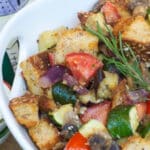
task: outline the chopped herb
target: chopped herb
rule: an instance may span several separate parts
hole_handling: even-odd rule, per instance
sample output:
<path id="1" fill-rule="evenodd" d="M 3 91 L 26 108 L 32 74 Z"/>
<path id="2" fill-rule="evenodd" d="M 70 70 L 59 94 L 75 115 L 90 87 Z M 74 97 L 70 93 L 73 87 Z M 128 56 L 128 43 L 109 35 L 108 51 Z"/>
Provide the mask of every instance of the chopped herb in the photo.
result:
<path id="1" fill-rule="evenodd" d="M 150 8 L 147 9 L 147 14 L 150 15 Z"/>
<path id="2" fill-rule="evenodd" d="M 97 36 L 101 42 L 102 41 L 105 44 L 108 49 L 112 51 L 112 53 L 116 56 L 114 57 L 108 57 L 104 55 L 102 55 L 103 59 L 107 62 L 108 66 L 109 64 L 112 65 L 112 64 L 116 66 L 116 67 L 124 76 L 131 77 L 136 85 L 137 85 L 141 88 L 145 88 L 145 89 L 150 91 L 150 88 L 148 84 L 144 79 L 142 75 L 142 72 L 139 65 L 140 64 L 134 53 L 134 52 L 130 46 L 122 42 L 122 37 L 120 32 L 118 38 L 115 37 L 110 29 L 106 26 L 109 36 L 109 37 L 104 34 L 99 24 L 97 22 L 97 31 L 96 31 L 91 28 L 86 26 L 85 29 L 92 34 Z M 125 55 L 124 46 L 128 49 L 129 56 L 128 57 Z"/>

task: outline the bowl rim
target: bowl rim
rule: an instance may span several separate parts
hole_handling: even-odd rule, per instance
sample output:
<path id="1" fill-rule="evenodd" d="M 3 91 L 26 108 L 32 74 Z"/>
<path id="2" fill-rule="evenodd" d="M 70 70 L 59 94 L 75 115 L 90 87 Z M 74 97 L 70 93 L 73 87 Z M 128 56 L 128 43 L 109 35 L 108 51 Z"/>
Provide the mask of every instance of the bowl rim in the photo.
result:
<path id="1" fill-rule="evenodd" d="M 11 36 L 7 38 L 11 39 L 6 41 L 10 41 L 13 36 L 15 37 L 16 34 L 16 37 L 18 33 L 13 31 L 11 35 L 8 33 L 16 20 L 28 12 L 28 10 L 32 9 L 34 7 L 39 6 L 42 1 L 43 0 L 38 0 L 34 1 L 28 5 L 24 7 L 16 13 L 13 16 L 6 24 L 3 28 L 1 32 L 0 33 L 0 47 L 1 51 L 0 60 L 0 88 L 1 86 L 0 93 L 1 104 L 0 106 L 1 112 L 8 127 L 11 133 L 13 133 L 13 135 L 17 141 L 20 146 L 21 147 L 26 150 L 33 150 L 33 146 L 24 138 L 20 132 L 19 128 L 16 128 L 14 116 L 12 114 L 10 110 L 6 110 L 4 100 L 8 100 L 8 98 L 5 93 L 4 90 L 3 84 L 2 71 L 2 67 L 3 59 L 8 43 L 2 39 L 8 35 L 10 35 Z M 12 123 L 10 123 L 10 116 L 11 118 Z"/>

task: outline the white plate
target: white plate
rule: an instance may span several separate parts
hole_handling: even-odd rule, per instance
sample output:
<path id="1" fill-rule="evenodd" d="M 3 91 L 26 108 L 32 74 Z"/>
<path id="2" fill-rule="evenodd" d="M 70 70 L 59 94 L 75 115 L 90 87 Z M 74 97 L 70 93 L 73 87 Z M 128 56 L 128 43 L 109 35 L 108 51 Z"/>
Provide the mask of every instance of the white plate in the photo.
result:
<path id="1" fill-rule="evenodd" d="M 0 58 L 0 68 L 2 71 L 2 61 L 4 54 L 5 49 L 10 41 L 18 36 L 20 43 L 20 57 L 19 62 L 25 59 L 29 56 L 37 52 L 37 40 L 38 36 L 42 31 L 56 28 L 63 25 L 65 26 L 72 27 L 78 24 L 77 12 L 81 11 L 88 10 L 92 7 L 97 0 L 36 0 L 35 2 L 23 9 L 12 18 L 8 23 L 3 30 L 0 35 L 0 49 L 1 53 Z M 9 100 L 4 92 L 4 88 L 0 88 L 0 101 L 1 99 L 0 109 L 9 128 L 12 133 L 22 148 L 26 150 L 32 150 L 36 149 L 32 141 L 29 137 L 25 129 L 17 123 L 13 115 L 8 106 Z M 21 95 L 24 93 L 25 89 L 24 81 L 22 80 L 20 72 L 20 68 L 18 67 L 14 83 L 11 94 L 11 97 L 16 97 Z M 2 87 L 3 82 L 2 81 L 2 72 L 0 72 L 0 87 Z"/>

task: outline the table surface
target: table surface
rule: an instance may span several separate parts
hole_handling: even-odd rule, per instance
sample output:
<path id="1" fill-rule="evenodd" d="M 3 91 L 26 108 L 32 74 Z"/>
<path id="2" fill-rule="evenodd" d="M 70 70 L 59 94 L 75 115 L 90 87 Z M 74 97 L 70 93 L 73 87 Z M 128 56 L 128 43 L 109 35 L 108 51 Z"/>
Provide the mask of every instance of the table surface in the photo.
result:
<path id="1" fill-rule="evenodd" d="M 20 146 L 19 146 L 11 134 L 10 134 L 6 141 L 2 144 L 0 146 L 0 150 L 21 150 Z"/>

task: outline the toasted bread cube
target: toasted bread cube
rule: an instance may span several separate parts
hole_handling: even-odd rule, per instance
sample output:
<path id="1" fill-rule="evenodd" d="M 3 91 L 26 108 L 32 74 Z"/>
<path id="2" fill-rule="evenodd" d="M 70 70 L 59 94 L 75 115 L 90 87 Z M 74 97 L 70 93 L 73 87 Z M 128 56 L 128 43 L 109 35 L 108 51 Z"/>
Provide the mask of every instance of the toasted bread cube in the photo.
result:
<path id="1" fill-rule="evenodd" d="M 26 60 L 21 63 L 21 67 L 22 69 L 23 75 L 27 83 L 27 86 L 29 90 L 30 91 L 34 94 L 39 95 L 43 95 L 44 91 L 39 85 L 39 79 L 42 75 L 46 73 L 50 65 L 48 56 L 48 52 L 46 51 L 39 53 L 30 57 Z"/>
<path id="2" fill-rule="evenodd" d="M 131 17 L 126 19 L 122 19 L 114 26 L 114 30 L 113 31 L 116 36 L 118 36 L 119 32 L 121 32 L 123 41 L 124 41 L 131 45 L 133 49 L 134 50 L 135 50 L 138 55 L 144 60 L 150 60 L 150 54 L 149 50 L 150 46 L 150 25 L 145 19 L 143 16 L 134 16 L 136 17 Z"/>
<path id="3" fill-rule="evenodd" d="M 136 135 L 134 136 L 129 137 L 125 143 L 121 144 L 122 150 L 150 150 L 150 141 L 144 139 L 139 136 Z"/>
<path id="4" fill-rule="evenodd" d="M 39 116 L 38 112 L 39 114 L 38 101 L 38 96 L 36 96 L 30 93 L 26 93 L 25 95 L 17 98 L 12 99 L 10 102 L 9 106 L 13 112 L 18 122 L 28 128 L 35 126 L 37 124 L 39 120 Z"/>
<path id="5" fill-rule="evenodd" d="M 137 17 L 132 17 L 125 19 L 121 20 L 114 28 L 114 32 L 116 36 L 119 32 L 119 30 L 122 34 L 122 36 L 123 40 L 132 41 L 130 42 L 135 42 L 139 43 L 144 44 L 150 43 L 150 26 L 146 20 L 145 20 L 143 16 L 135 16 Z"/>
<path id="6" fill-rule="evenodd" d="M 52 111 L 56 109 L 56 104 L 53 99 L 49 99 L 48 97 L 44 96 L 40 96 L 39 101 L 39 107 L 40 111 L 47 112 Z"/>
<path id="7" fill-rule="evenodd" d="M 61 64 L 64 63 L 65 59 L 65 56 L 70 53 L 75 52 L 82 52 L 80 51 L 94 55 L 96 55 L 98 51 L 98 38 L 95 36 L 86 31 L 84 31 L 80 29 L 69 29 L 71 30 L 66 30 L 66 32 L 62 33 L 59 40 L 58 40 L 55 53 L 55 61 L 57 64 Z"/>
<path id="8" fill-rule="evenodd" d="M 42 32 L 39 37 L 38 43 L 39 51 L 44 51 L 53 47 L 56 45 L 58 40 L 61 35 L 61 33 L 65 31 L 66 29 L 67 31 L 66 27 L 63 26 L 55 30 Z"/>
<path id="9" fill-rule="evenodd" d="M 79 14 L 78 12 L 78 17 L 82 25 L 84 25 L 91 28 L 95 30 L 97 30 L 97 23 L 99 23 L 99 24 L 102 29 L 104 33 L 107 33 L 107 31 L 105 19 L 102 13 L 101 12 L 97 13 L 87 12 L 80 12 Z"/>
<path id="10" fill-rule="evenodd" d="M 56 128 L 55 129 L 53 125 L 47 122 L 48 121 L 43 119 L 41 120 L 40 120 L 38 124 L 35 126 L 29 129 L 29 135 L 30 135 L 32 139 L 36 144 L 40 150 L 52 150 L 52 149 L 55 145 L 55 144 L 59 142 L 59 137 L 58 130 Z"/>
<path id="11" fill-rule="evenodd" d="M 122 3 L 114 3 L 121 17 L 122 18 L 126 18 L 131 16 L 131 15 L 128 9 L 125 5 L 122 5 Z M 119 0 L 119 1 L 120 1 L 121 0 Z"/>

